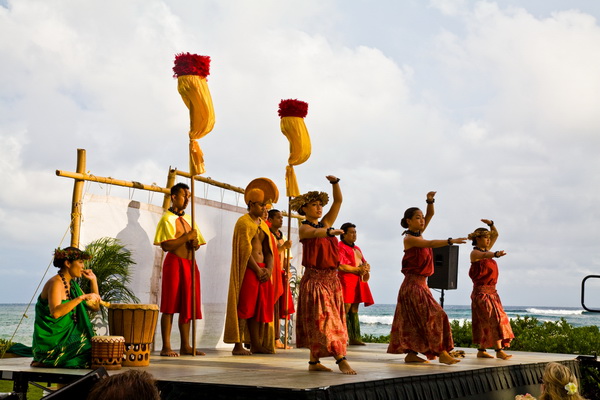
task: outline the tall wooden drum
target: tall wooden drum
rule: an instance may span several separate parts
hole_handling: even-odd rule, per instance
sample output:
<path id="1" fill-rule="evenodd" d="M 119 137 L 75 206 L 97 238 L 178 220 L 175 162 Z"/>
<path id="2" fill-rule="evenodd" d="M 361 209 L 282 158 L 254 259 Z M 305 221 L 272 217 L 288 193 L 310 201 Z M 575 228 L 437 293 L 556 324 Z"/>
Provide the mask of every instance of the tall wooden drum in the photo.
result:
<path id="1" fill-rule="evenodd" d="M 91 338 L 92 350 L 92 369 L 103 367 L 108 370 L 112 370 L 121 369 L 122 362 L 124 358 L 125 339 L 121 336 L 95 336 Z"/>
<path id="2" fill-rule="evenodd" d="M 127 367 L 148 366 L 150 361 L 150 352 L 158 319 L 159 309 L 158 305 L 152 304 L 118 304 L 112 303 L 108 309 L 109 325 L 110 335 L 116 335 L 123 336 L 125 340 L 125 357 L 122 364 Z"/>

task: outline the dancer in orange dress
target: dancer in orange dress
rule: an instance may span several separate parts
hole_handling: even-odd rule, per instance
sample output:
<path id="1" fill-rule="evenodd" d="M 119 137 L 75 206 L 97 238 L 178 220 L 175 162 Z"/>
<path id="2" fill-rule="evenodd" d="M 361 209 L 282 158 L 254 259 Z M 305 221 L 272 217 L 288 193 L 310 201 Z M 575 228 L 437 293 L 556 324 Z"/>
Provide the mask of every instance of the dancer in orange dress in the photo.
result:
<path id="1" fill-rule="evenodd" d="M 468 239 L 472 241 L 474 247 L 470 255 L 471 264 L 469 275 L 473 282 L 473 289 L 471 297 L 472 303 L 472 330 L 473 342 L 479 345 L 477 358 L 494 358 L 485 351 L 491 346 L 495 349 L 497 358 L 506 360 L 513 356 L 504 353 L 504 348 L 510 346 L 510 341 L 514 338 L 509 319 L 503 309 L 496 287 L 498 279 L 498 267 L 496 261 L 492 258 L 498 258 L 507 254 L 503 251 L 490 251 L 498 237 L 498 232 L 492 220 L 482 219 L 481 221 L 490 227 L 490 230 L 483 228 L 478 228 L 472 233 L 468 235 Z"/>
<path id="2" fill-rule="evenodd" d="M 440 363 L 449 364 L 454 364 L 461 361 L 450 356 L 448 352 L 454 348 L 451 329 L 448 318 L 441 306 L 435 301 L 425 279 L 433 274 L 434 269 L 432 248 L 442 247 L 466 242 L 467 238 L 449 238 L 445 240 L 426 240 L 421 235 L 427 227 L 434 213 L 434 197 L 437 192 L 428 192 L 427 197 L 427 211 L 425 217 L 420 209 L 415 207 L 407 209 L 401 221 L 402 227 L 406 228 L 404 240 L 405 253 L 402 262 L 402 272 L 405 276 L 398 295 L 398 301 L 393 321 L 390 342 L 387 352 L 397 354 L 408 353 L 404 361 L 408 363 L 417 362 L 424 363 L 428 360 L 419 357 L 417 353 L 422 353 L 429 359 L 434 359 L 437 355 Z"/>
<path id="3" fill-rule="evenodd" d="M 341 229 L 336 229 L 332 226 L 341 208 L 342 196 L 338 178 L 334 176 L 327 176 L 328 181 L 333 185 L 333 203 L 327 214 L 322 219 L 323 207 L 329 200 L 327 193 L 312 191 L 294 198 L 290 203 L 291 208 L 306 217 L 299 230 L 300 241 L 303 245 L 303 254 L 302 263 L 305 268 L 300 287 L 298 304 L 296 333 L 297 347 L 310 348 L 309 371 L 332 371 L 320 363 L 320 357 L 333 356 L 341 372 L 345 374 L 356 374 L 345 358 L 348 338 L 346 326 L 342 290 L 337 271 L 339 263 L 337 235 L 344 233 Z"/>

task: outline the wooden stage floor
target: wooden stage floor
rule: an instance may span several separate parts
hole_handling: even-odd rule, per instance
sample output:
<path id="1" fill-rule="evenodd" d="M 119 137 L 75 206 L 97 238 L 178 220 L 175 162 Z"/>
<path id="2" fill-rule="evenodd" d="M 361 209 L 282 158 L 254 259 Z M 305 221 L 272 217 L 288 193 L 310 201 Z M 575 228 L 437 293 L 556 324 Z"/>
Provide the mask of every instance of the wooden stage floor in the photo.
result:
<path id="1" fill-rule="evenodd" d="M 349 346 L 347 358 L 358 375 L 343 375 L 337 368 L 332 357 L 320 360 L 326 366 L 332 368 L 334 372 L 307 372 L 308 349 L 281 350 L 273 355 L 232 356 L 230 350 L 220 349 L 208 349 L 205 356 L 184 356 L 176 358 L 160 357 L 157 352 L 152 353 L 150 366 L 143 368 L 158 380 L 164 398 L 174 399 L 179 398 L 265 398 L 295 398 L 334 399 L 338 398 L 373 399 L 401 398 L 412 399 L 443 399 L 447 398 L 478 399 L 514 398 L 514 394 L 539 393 L 538 379 L 546 363 L 553 361 L 565 362 L 576 367 L 575 355 L 520 352 L 508 352 L 514 356 L 509 360 L 475 358 L 476 349 L 463 349 L 467 355 L 459 363 L 451 366 L 432 361 L 428 364 L 405 364 L 403 355 L 386 354 L 387 344 L 369 344 L 365 346 Z M 30 368 L 30 358 L 0 359 L 1 379 L 9 379 L 14 373 L 48 373 L 63 377 L 55 381 L 72 381 L 90 371 L 84 370 Z M 108 372 L 112 374 L 127 371 L 125 367 L 120 370 Z"/>

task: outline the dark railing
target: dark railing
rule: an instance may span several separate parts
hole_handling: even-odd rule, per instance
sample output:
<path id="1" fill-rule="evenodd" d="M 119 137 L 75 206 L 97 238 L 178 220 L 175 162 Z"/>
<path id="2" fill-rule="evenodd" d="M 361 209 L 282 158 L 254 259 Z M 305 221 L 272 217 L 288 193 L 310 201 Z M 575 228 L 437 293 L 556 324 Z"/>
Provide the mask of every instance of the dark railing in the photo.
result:
<path id="1" fill-rule="evenodd" d="M 587 280 L 591 278 L 600 278 L 600 275 L 588 275 L 582 280 L 581 293 L 581 304 L 584 309 L 589 312 L 600 312 L 600 309 L 592 309 L 588 308 L 585 304 L 585 285 Z"/>

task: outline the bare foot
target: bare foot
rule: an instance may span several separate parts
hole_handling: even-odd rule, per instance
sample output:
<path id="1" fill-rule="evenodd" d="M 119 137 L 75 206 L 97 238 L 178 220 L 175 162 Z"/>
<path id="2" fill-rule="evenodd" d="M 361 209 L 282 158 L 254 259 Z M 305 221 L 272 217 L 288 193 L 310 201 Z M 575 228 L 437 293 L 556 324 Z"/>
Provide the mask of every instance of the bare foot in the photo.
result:
<path id="1" fill-rule="evenodd" d="M 291 349 L 294 347 L 287 345 L 285 345 L 280 341 L 279 340 L 275 342 L 275 348 L 278 349 Z"/>
<path id="2" fill-rule="evenodd" d="M 442 363 L 449 365 L 455 364 L 461 361 L 458 359 L 456 359 L 450 356 L 447 351 L 445 351 L 439 354 L 439 362 Z"/>
<path id="3" fill-rule="evenodd" d="M 276 352 L 273 350 L 268 349 L 261 345 L 252 345 L 250 350 L 252 354 L 273 354 Z"/>
<path id="4" fill-rule="evenodd" d="M 354 375 L 358 374 L 357 373 L 357 372 L 351 368 L 348 362 L 344 356 L 336 361 L 340 370 L 343 374 Z"/>
<path id="5" fill-rule="evenodd" d="M 184 347 L 186 348 L 181 348 L 180 351 L 181 355 L 193 355 L 193 348 L 189 347 Z M 202 356 L 206 355 L 205 353 L 197 349 L 196 350 L 196 355 L 198 356 Z"/>
<path id="6" fill-rule="evenodd" d="M 511 358 L 513 356 L 507 354 L 502 350 L 498 351 L 496 351 L 496 358 L 499 358 L 503 360 L 507 360 Z"/>
<path id="7" fill-rule="evenodd" d="M 309 371 L 318 372 L 332 372 L 332 370 L 331 369 L 324 366 L 318 361 L 311 361 L 310 360 L 308 369 Z"/>
<path id="8" fill-rule="evenodd" d="M 428 363 L 430 362 L 426 359 L 421 358 L 416 354 L 418 353 L 408 353 L 404 360 L 407 363 Z"/>
<path id="9" fill-rule="evenodd" d="M 160 356 L 169 357 L 179 357 L 179 353 L 176 352 L 169 348 L 163 348 L 160 353 Z"/>
<path id="10" fill-rule="evenodd" d="M 45 368 L 50 367 L 40 362 L 34 361 L 33 360 L 30 364 L 31 367 L 38 368 Z"/>
<path id="11" fill-rule="evenodd" d="M 245 349 L 241 343 L 236 343 L 233 348 L 232 353 L 234 355 L 247 356 L 252 355 L 252 352 L 248 350 Z"/>
<path id="12" fill-rule="evenodd" d="M 478 358 L 493 358 L 493 356 L 488 353 L 484 350 L 478 350 L 477 357 Z"/>

